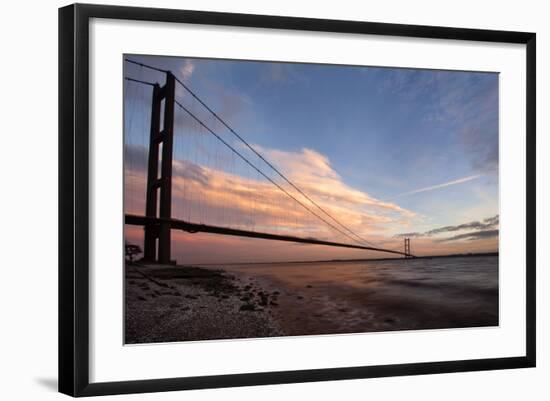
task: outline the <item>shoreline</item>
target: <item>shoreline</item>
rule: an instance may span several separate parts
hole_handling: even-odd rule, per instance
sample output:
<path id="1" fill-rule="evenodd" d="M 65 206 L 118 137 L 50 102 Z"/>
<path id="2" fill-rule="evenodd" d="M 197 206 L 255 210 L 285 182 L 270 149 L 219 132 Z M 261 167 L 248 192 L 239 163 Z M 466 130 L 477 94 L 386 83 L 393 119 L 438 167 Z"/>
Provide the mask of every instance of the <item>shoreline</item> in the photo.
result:
<path id="1" fill-rule="evenodd" d="M 302 264 L 331 263 L 341 263 L 372 262 L 397 261 L 406 261 L 428 259 L 474 257 L 498 257 L 500 252 L 486 252 L 484 253 L 449 254 L 447 255 L 431 255 L 415 256 L 411 258 L 400 257 L 374 258 L 338 259 L 318 260 L 295 260 L 287 261 L 265 262 L 252 262 L 218 263 L 214 263 L 196 264 L 195 266 L 203 268 L 225 266 L 235 266 L 258 265 Z"/>
<path id="2" fill-rule="evenodd" d="M 326 276 L 317 277 L 290 266 L 279 270 L 221 265 L 213 266 L 151 265 L 137 264 L 126 264 L 125 315 L 125 344 L 279 337 L 287 336 L 338 334 L 474 327 L 490 327 L 498 324 L 498 288 L 483 286 L 468 287 L 462 280 L 448 282 L 428 279 L 420 275 L 408 279 L 392 275 L 390 267 L 379 266 L 366 275 L 357 270 L 353 279 L 345 276 L 347 269 L 339 276 L 329 269 Z M 443 294 L 447 302 L 441 302 Z"/>
<path id="3" fill-rule="evenodd" d="M 336 321 L 330 318 L 331 312 L 341 313 L 349 310 L 343 305 L 316 301 L 309 293 L 314 287 L 306 284 L 303 289 L 291 287 L 275 279 L 241 272 L 228 271 L 218 267 L 174 266 L 126 264 L 125 317 L 125 344 L 138 344 L 171 342 L 279 337 L 286 336 L 354 333 L 358 330 L 343 330 Z M 368 331 L 378 331 L 372 328 Z"/>
<path id="4" fill-rule="evenodd" d="M 254 279 L 229 273 L 219 269 L 209 269 L 190 266 L 172 266 L 127 264 L 125 275 L 125 343 L 130 344 L 248 338 L 281 336 L 285 335 L 272 315 L 272 309 L 277 308 L 278 291 L 266 292 Z"/>

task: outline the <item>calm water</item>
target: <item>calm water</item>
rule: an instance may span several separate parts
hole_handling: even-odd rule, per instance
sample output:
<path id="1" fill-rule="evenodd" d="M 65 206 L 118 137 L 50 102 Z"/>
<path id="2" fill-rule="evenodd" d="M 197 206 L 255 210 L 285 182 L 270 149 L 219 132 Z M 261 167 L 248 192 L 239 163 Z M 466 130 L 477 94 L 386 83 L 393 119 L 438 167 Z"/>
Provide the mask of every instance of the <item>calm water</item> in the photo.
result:
<path id="1" fill-rule="evenodd" d="M 498 256 L 481 256 L 477 257 L 462 257 L 359 262 L 336 262 L 224 266 L 227 271 L 246 276 L 270 291 L 278 290 L 281 294 L 276 312 L 288 335 L 356 332 L 390 330 L 491 326 L 498 326 Z"/>

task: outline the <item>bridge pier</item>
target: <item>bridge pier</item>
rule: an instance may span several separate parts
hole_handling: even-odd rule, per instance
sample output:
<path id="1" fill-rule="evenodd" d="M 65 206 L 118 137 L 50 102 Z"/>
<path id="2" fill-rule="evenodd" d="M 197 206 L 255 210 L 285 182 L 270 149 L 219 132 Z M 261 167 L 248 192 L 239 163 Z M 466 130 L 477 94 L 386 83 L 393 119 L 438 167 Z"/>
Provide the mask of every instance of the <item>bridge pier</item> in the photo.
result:
<path id="1" fill-rule="evenodd" d="M 161 88 L 157 83 L 153 88 L 150 136 L 148 164 L 146 208 L 146 217 L 161 219 L 159 223 L 144 225 L 144 261 L 149 262 L 165 264 L 171 263 L 171 227 L 169 221 L 171 217 L 172 168 L 173 148 L 174 116 L 175 84 L 175 76 L 170 72 L 166 72 L 166 84 Z"/>

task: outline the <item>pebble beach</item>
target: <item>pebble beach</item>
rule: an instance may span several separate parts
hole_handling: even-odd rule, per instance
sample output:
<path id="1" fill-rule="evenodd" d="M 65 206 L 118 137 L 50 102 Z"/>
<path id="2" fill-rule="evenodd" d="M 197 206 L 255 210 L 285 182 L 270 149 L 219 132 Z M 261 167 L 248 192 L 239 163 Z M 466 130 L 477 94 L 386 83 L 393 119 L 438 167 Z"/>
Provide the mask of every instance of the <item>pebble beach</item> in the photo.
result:
<path id="1" fill-rule="evenodd" d="M 262 291 L 254 280 L 246 277 L 240 277 L 215 269 L 206 269 L 188 266 L 184 267 L 172 267 L 148 265 L 126 265 L 125 332 L 125 343 L 130 344 L 224 339 L 268 337 L 285 335 L 274 319 L 272 309 L 277 308 L 278 291 L 269 293 Z"/>

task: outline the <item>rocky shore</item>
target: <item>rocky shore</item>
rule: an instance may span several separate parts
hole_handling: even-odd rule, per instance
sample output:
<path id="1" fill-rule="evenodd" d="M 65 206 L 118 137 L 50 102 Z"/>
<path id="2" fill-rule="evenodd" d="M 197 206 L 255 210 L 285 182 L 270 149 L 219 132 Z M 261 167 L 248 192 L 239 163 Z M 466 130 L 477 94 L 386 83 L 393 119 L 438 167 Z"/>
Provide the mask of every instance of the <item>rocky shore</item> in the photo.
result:
<path id="1" fill-rule="evenodd" d="M 126 266 L 125 293 L 125 344 L 226 339 L 268 337 L 285 335 L 274 317 L 274 311 L 278 306 L 279 291 L 267 292 L 251 278 L 232 275 L 221 270 L 184 266 L 168 266 L 131 264 Z"/>

